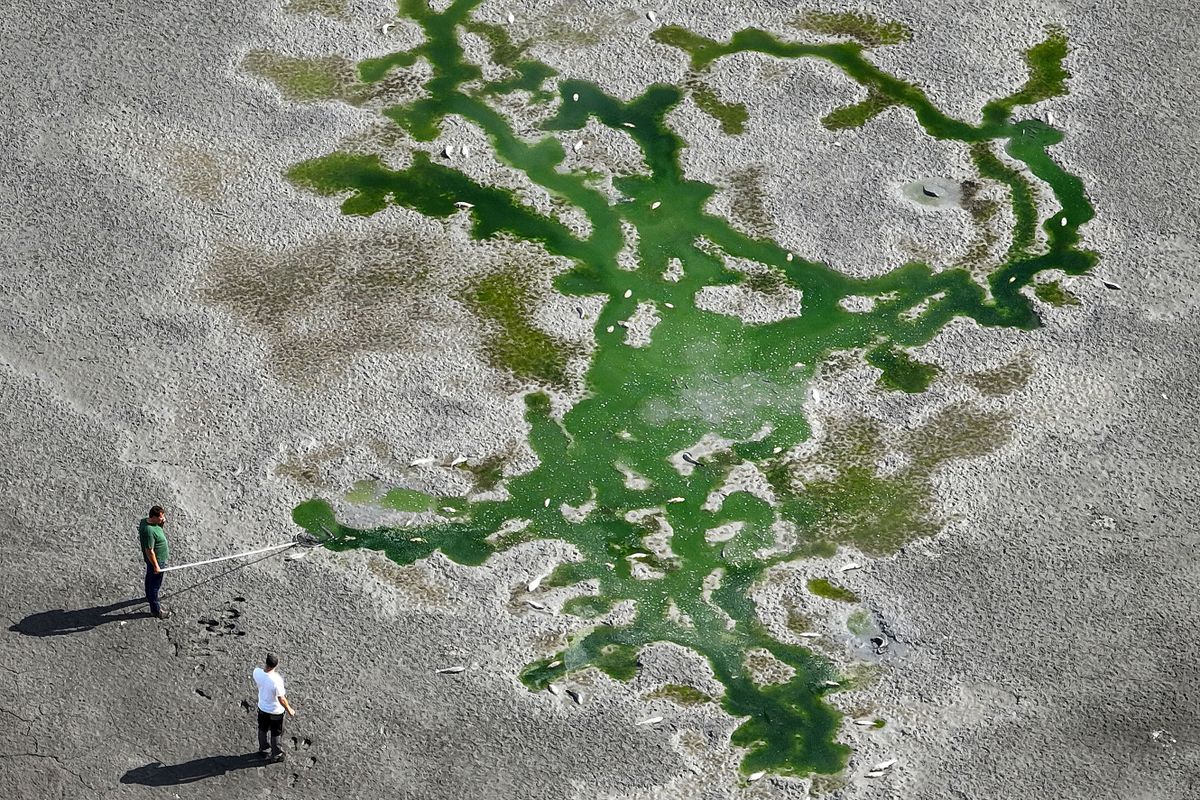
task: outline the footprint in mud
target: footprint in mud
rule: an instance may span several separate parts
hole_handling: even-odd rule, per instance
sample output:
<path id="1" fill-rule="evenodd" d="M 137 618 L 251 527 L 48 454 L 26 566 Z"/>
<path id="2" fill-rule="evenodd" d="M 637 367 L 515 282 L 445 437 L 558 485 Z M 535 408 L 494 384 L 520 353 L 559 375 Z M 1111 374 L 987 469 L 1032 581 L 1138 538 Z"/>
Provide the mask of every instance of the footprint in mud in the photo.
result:
<path id="1" fill-rule="evenodd" d="M 297 763 L 298 766 L 304 769 L 309 769 L 315 766 L 318 759 L 312 755 L 304 755 L 312 746 L 313 742 L 311 738 L 291 737 L 295 753 L 292 757 Z M 293 772 L 289 780 L 289 785 L 293 787 L 298 783 L 303 774 L 299 772 Z"/>
<path id="2" fill-rule="evenodd" d="M 221 636 L 244 636 L 247 632 L 239 630 L 236 621 L 241 617 L 241 611 L 231 605 L 227 605 L 220 613 L 210 617 L 201 617 L 198 621 L 208 632 Z M 244 597 L 234 597 L 233 602 L 244 601 Z"/>

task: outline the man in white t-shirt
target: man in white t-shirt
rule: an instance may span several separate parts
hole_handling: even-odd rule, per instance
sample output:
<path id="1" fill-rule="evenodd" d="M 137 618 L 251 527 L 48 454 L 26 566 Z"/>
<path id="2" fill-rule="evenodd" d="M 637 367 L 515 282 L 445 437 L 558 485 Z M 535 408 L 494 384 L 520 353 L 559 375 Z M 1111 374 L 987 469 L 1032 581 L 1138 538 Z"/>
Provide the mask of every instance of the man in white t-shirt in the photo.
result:
<path id="1" fill-rule="evenodd" d="M 253 672 L 253 677 L 258 689 L 258 731 L 259 753 L 264 758 L 270 755 L 274 761 L 284 761 L 285 755 L 280 744 L 283 728 L 284 711 L 290 716 L 294 716 L 295 712 L 286 699 L 284 679 L 277 669 L 278 659 L 273 654 L 267 653 L 265 660 L 265 670 L 257 666 Z M 268 752 L 267 731 L 270 731 L 270 748 Z"/>

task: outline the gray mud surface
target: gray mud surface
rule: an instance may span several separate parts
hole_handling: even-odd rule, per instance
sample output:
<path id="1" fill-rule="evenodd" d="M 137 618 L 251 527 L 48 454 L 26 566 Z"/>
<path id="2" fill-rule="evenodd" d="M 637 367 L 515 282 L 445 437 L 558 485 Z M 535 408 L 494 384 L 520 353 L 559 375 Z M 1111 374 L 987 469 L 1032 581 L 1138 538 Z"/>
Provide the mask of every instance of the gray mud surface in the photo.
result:
<path id="1" fill-rule="evenodd" d="M 167 506 L 174 564 L 287 541 L 292 507 L 315 494 L 336 495 L 370 474 L 436 492 L 455 488 L 404 470 L 422 455 L 511 456 L 511 470 L 530 466 L 518 389 L 481 356 L 481 328 L 461 304 L 363 290 L 339 259 L 413 258 L 468 271 L 471 259 L 527 258 L 398 208 L 365 220 L 340 217 L 330 202 L 287 184 L 283 169 L 371 131 L 374 113 L 333 103 L 293 104 L 238 65 L 251 49 L 357 59 L 390 51 L 377 26 L 395 13 L 386 3 L 349 3 L 342 19 L 286 12 L 279 4 L 12 2 L 0 16 L 4 118 L 0 128 L 0 462 L 0 793 L 9 798 L 803 798 L 1184 798 L 1200 795 L 1197 515 L 1200 328 L 1197 324 L 1197 30 L 1184 6 L 1152 2 L 876 2 L 871 13 L 910 24 L 913 42 L 876 51 L 876 63 L 922 85 L 942 108 L 965 118 L 1024 79 L 1020 54 L 1053 22 L 1071 36 L 1069 96 L 1045 103 L 1067 136 L 1053 154 L 1085 182 L 1097 218 L 1082 231 L 1113 291 L 1092 276 L 1065 280 L 1081 305 L 1040 308 L 1046 326 L 1030 333 L 955 323 L 917 353 L 945 373 L 924 396 L 870 393 L 876 372 L 862 365 L 826 376 L 811 400 L 813 422 L 866 414 L 900 432 L 961 398 L 1012 415 L 1012 437 L 992 455 L 950 463 L 938 473 L 936 506 L 950 522 L 940 534 L 838 578 L 861 598 L 893 645 L 880 657 L 844 631 L 828 652 L 837 663 L 879 662 L 877 683 L 846 701 L 889 721 L 881 730 L 846 726 L 840 739 L 856 750 L 845 773 L 814 788 L 807 779 L 739 780 L 730 719 L 711 706 L 683 711 L 642 695 L 666 683 L 712 681 L 707 665 L 669 647 L 651 647 L 637 680 L 621 684 L 593 671 L 574 681 L 583 703 L 522 688 L 517 670 L 561 646 L 571 623 L 515 602 L 513 593 L 564 555 L 555 543 L 526 544 L 469 569 L 437 555 L 406 568 L 364 551 L 167 574 L 163 594 L 176 615 L 164 623 L 145 617 L 135 525 L 151 502 Z M 816 119 L 853 98 L 852 86 L 824 66 L 743 56 L 720 63 L 711 80 L 749 105 L 751 126 L 734 140 L 686 103 L 673 120 L 687 133 L 686 171 L 729 190 L 713 200 L 733 218 L 748 179 L 758 223 L 787 246 L 864 275 L 931 253 L 951 264 L 970 238 L 968 217 L 900 205 L 902 187 L 925 177 L 961 178 L 970 163 L 964 148 L 923 138 L 911 114 L 894 108 L 832 149 Z M 649 41 L 643 9 L 604 3 L 512 3 L 520 24 L 551 32 L 577 24 L 605 31 L 597 43 L 537 45 L 536 57 L 626 97 L 655 80 L 679 80 L 683 56 Z M 245 756 L 255 748 L 252 669 L 267 649 L 279 653 L 298 717 L 287 722 L 287 763 L 262 768 Z M 716 37 L 752 24 L 779 30 L 792 5 L 668 2 L 658 17 Z M 979 391 L 965 376 L 1015 362 L 1031 364 L 1027 382 L 1001 398 Z M 213 285 L 267 274 L 253 309 L 213 303 Z M 764 610 L 799 582 L 787 576 L 761 590 Z M 287 283 L 294 265 L 319 269 L 317 288 Z M 812 173 L 803 197 L 788 188 L 798 162 Z M 571 319 L 571 304 L 546 301 L 544 320 Z M 861 776 L 885 757 L 898 763 L 881 781 Z M 829 562 L 797 565 L 797 575 L 829 574 Z M 669 708 L 669 725 L 634 725 Z M 491 3 L 479 13 L 498 21 L 509 7 Z"/>

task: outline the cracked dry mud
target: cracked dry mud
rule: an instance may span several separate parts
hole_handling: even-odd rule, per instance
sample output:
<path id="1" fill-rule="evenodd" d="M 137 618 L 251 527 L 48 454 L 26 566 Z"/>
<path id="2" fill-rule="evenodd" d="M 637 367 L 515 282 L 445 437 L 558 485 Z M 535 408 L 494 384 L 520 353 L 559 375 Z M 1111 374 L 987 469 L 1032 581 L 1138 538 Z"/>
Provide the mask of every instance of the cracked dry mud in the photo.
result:
<path id="1" fill-rule="evenodd" d="M 1187 20 L 1156 4 L 877 4 L 870 19 L 770 3 L 635 8 L 607 2 L 453 3 L 295 2 L 227 8 L 16 4 L 3 19 L 7 58 L 0 373 L 6 627 L 0 640 L 0 785 L 13 797 L 784 797 L 1186 797 L 1200 788 L 1191 627 L 1195 611 L 1196 294 L 1193 285 L 1196 97 Z M 167 623 L 145 618 L 133 529 L 149 502 L 166 504 L 175 563 L 264 546 L 293 536 L 292 514 L 331 539 L 302 559 L 167 574 Z M 299 717 L 289 721 L 284 764 L 255 762 L 251 668 L 268 648 L 279 653 Z M 461 103 L 434 126 L 458 85 L 425 86 L 458 62 L 401 55 L 447 30 L 429 19 L 464 10 L 455 39 L 480 75 L 455 74 L 498 115 Z M 655 395 L 619 429 L 597 428 L 598 406 L 626 407 L 612 374 Z M 814 344 L 774 375 L 773 358 L 817 328 L 859 330 Z M 519 148 L 561 135 L 555 175 Z M 1032 89 L 1060 57 L 1068 93 Z M 1017 97 L 1012 132 L 987 103 Z M 378 162 L 355 177 L 325 167 Z"/>

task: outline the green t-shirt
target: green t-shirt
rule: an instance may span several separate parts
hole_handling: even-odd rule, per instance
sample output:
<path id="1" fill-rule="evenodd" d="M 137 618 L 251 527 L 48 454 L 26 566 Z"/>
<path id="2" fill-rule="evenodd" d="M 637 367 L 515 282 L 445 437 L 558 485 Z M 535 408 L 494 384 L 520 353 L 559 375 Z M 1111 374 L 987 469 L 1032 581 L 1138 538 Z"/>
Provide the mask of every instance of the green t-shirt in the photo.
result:
<path id="1" fill-rule="evenodd" d="M 143 518 L 139 524 L 139 541 L 143 557 L 147 564 L 149 560 L 145 555 L 145 548 L 152 548 L 160 568 L 166 565 L 169 554 L 169 550 L 166 537 L 161 526 L 149 524 L 148 518 Z"/>

